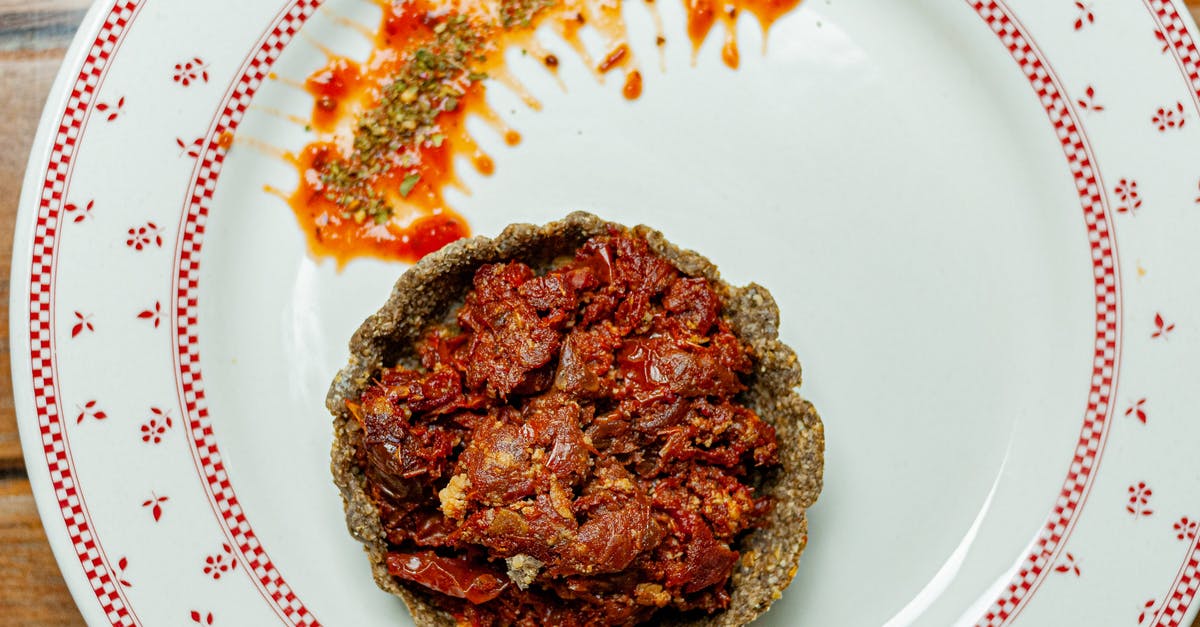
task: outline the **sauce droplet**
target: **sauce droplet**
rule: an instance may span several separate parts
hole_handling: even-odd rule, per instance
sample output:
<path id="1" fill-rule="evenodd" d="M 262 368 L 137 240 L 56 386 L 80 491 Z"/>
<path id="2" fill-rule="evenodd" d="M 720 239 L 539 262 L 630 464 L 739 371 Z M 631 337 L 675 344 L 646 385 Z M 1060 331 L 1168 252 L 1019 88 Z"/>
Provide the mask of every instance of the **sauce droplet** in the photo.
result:
<path id="1" fill-rule="evenodd" d="M 606 73 L 619 65 L 626 56 L 628 52 L 628 46 L 622 43 L 610 52 L 597 68 L 600 73 Z"/>
<path id="2" fill-rule="evenodd" d="M 730 68 L 735 69 L 739 68 L 740 58 L 738 47 L 736 40 L 733 36 L 728 36 L 725 43 L 722 48 L 722 61 Z"/>
<path id="3" fill-rule="evenodd" d="M 490 175 L 494 173 L 495 166 L 493 160 L 486 154 L 480 153 L 474 156 L 473 162 L 476 169 L 483 175 Z"/>
<path id="4" fill-rule="evenodd" d="M 626 76 L 626 80 L 622 91 L 625 98 L 629 100 L 634 100 L 641 96 L 642 90 L 642 78 L 639 70 L 633 70 Z"/>

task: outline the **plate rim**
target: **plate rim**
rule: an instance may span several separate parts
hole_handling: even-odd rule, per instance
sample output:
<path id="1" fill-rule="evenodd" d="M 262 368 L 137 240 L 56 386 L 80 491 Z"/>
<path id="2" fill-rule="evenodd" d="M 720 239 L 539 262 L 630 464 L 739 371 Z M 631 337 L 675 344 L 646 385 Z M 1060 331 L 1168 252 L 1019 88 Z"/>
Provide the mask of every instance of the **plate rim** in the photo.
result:
<path id="1" fill-rule="evenodd" d="M 37 199 L 46 169 L 54 150 L 54 121 L 64 116 L 71 99 L 71 83 L 103 32 L 108 18 L 120 8 L 129 8 L 134 16 L 146 4 L 146 0 L 116 0 L 91 6 L 61 65 L 41 115 L 24 176 L 15 226 L 11 276 L 10 312 L 29 313 L 32 293 L 28 279 L 31 273 Z M 45 523 L 47 516 L 55 521 L 62 520 L 62 511 L 44 482 L 50 481 L 50 470 L 38 463 L 46 459 L 44 453 L 32 446 L 42 434 L 36 427 L 32 375 L 27 379 L 24 375 L 32 365 L 31 347 L 22 341 L 30 335 L 29 315 L 10 316 L 10 361 L 12 366 L 14 404 L 23 454 L 40 516 Z M 66 574 L 76 559 L 82 559 L 62 536 L 47 529 L 47 537 L 75 603 L 86 616 L 97 618 L 88 593 L 99 594 L 84 581 Z M 1194 54 L 1194 40 L 1197 27 L 1189 12 L 1178 8 L 1175 0 L 1142 0 L 1149 11 L 1155 16 L 1155 4 L 1160 11 L 1170 8 L 1175 10 Z M 1200 111 L 1200 81 L 1193 79 L 1189 82 L 1189 92 Z M 965 0 L 972 8 L 985 4 L 1005 6 L 1004 0 Z M 1187 81 L 1188 76 L 1175 46 L 1184 47 L 1182 41 L 1172 43 L 1172 49 Z M 1190 602 L 1182 608 L 1184 617 L 1193 617 L 1198 610 Z M 311 0 L 288 0 L 284 8 Z M 177 310 L 172 306 L 172 325 L 175 329 Z M 177 338 L 172 335 L 173 351 L 178 348 Z M 113 586 L 121 599 L 120 586 Z M 181 225 L 187 214 L 186 201 Z M 179 297 L 172 292 L 173 305 Z M 190 181 L 194 186 L 196 178 L 195 172 Z M 112 50 L 113 55 L 119 47 L 119 42 Z M 178 279 L 173 268 L 172 280 Z M 1178 587 L 1178 576 L 1172 592 Z M 1116 389 L 1115 376 L 1111 388 Z M 1166 611 L 1166 602 L 1159 611 Z M 86 110 L 83 120 L 91 113 Z"/>
<path id="2" fill-rule="evenodd" d="M 72 97 L 71 85 L 80 79 L 89 55 L 96 51 L 103 51 L 103 39 L 110 19 L 127 9 L 126 19 L 140 11 L 146 0 L 112 0 L 91 3 L 60 64 L 42 110 L 27 161 L 17 208 L 10 273 L 9 320 L 10 363 L 15 413 L 25 466 L 39 517 L 60 573 L 77 608 L 90 625 L 98 621 L 113 622 L 111 612 L 122 612 L 111 603 L 106 607 L 99 591 L 88 585 L 88 578 L 67 574 L 76 562 L 86 570 L 83 557 L 73 550 L 63 510 L 55 496 L 45 451 L 36 446 L 42 437 L 35 406 L 32 375 L 32 347 L 29 343 L 32 293 L 30 281 L 33 259 L 37 200 L 55 149 L 53 138 L 58 131 L 56 123 L 64 120 Z M 123 609 L 128 606 L 119 586 L 114 584 L 104 556 L 104 571 L 100 581 L 114 592 Z M 128 29 L 123 26 L 114 47 L 103 55 L 106 61 L 118 50 Z M 88 93 L 93 96 L 101 81 L 103 74 Z M 84 110 L 83 120 L 90 116 L 90 110 Z M 68 533 L 56 533 L 60 528 Z"/>

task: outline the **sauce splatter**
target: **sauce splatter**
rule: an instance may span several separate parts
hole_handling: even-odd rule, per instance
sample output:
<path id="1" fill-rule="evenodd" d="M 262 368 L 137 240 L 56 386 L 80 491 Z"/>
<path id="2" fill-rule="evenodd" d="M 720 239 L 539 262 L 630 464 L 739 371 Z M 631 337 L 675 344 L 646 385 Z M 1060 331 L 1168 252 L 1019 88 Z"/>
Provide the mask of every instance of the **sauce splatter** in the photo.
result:
<path id="1" fill-rule="evenodd" d="M 481 151 L 465 128 L 465 117 L 478 116 L 498 130 L 508 145 L 517 145 L 521 138 L 485 103 L 486 79 L 490 78 L 514 91 L 533 109 L 541 106 L 505 68 L 504 51 L 517 46 L 540 59 L 549 72 L 557 73 L 560 57 L 542 49 L 533 35 L 541 25 L 553 28 L 599 79 L 618 71 L 624 74 L 622 96 L 633 101 L 642 94 L 643 77 L 627 41 L 620 0 L 409 0 L 405 2 L 378 1 L 383 11 L 370 57 L 363 63 L 331 54 L 328 63 L 308 77 L 303 86 L 314 98 L 309 128 L 317 138 L 291 158 L 301 178 L 289 201 L 316 255 L 334 257 L 340 264 L 360 255 L 411 262 L 469 233 L 468 223 L 445 202 L 443 190 L 462 186 L 453 169 L 456 156 L 466 157 L 480 174 L 491 175 L 495 166 L 490 156 Z M 726 27 L 721 59 L 732 69 L 739 65 L 734 23 L 741 10 L 756 15 L 765 32 L 773 21 L 798 4 L 799 0 L 684 0 L 688 15 L 688 33 L 696 52 L 719 19 Z M 585 26 L 600 34 L 606 54 L 593 61 L 579 36 Z M 661 48 L 664 41 L 660 27 L 655 42 Z"/>
<path id="2" fill-rule="evenodd" d="M 642 78 L 639 70 L 634 70 L 627 75 L 623 90 L 623 94 L 626 99 L 632 100 L 636 99 L 640 96 L 642 89 Z"/>

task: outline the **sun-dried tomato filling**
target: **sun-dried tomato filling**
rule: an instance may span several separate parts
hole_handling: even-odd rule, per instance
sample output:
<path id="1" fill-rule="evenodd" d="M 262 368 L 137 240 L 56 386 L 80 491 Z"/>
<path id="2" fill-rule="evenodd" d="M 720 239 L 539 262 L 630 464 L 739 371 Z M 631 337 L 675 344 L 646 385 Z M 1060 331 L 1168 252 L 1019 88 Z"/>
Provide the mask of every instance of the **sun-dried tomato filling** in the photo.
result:
<path id="1" fill-rule="evenodd" d="M 671 612 L 718 612 L 730 604 L 729 578 L 740 554 L 733 548 L 742 534 L 762 523 L 773 502 L 755 491 L 755 477 L 778 462 L 775 429 L 737 400 L 754 363 L 749 348 L 722 319 L 722 295 L 709 280 L 685 276 L 635 235 L 614 231 L 585 242 L 570 261 L 540 276 L 520 261 L 481 266 L 453 324 L 431 326 L 417 348 L 420 367 L 385 369 L 351 409 L 365 430 L 361 461 L 389 543 L 388 569 L 462 622 L 475 625 L 629 625 Z"/>

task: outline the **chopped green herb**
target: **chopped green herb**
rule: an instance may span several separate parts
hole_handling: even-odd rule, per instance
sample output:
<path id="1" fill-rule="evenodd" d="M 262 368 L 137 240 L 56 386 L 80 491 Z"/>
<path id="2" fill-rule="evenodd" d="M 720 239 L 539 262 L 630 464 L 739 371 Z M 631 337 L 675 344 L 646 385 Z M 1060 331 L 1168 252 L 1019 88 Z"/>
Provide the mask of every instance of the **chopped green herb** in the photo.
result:
<path id="1" fill-rule="evenodd" d="M 420 180 L 422 176 L 418 173 L 414 173 L 405 177 L 399 187 L 399 192 L 402 197 L 407 197 L 414 187 Z"/>
<path id="2" fill-rule="evenodd" d="M 554 5 L 554 0 L 501 0 L 499 12 L 502 27 L 507 30 L 515 28 L 526 28 L 531 26 L 534 20 L 541 11 Z"/>
<path id="3" fill-rule="evenodd" d="M 379 103 L 360 117 L 356 125 L 350 154 L 330 160 L 322 170 L 320 178 L 325 196 L 345 208 L 356 200 L 378 224 L 391 219 L 391 209 L 373 186 L 377 176 L 398 167 L 411 167 L 413 156 L 406 150 L 428 137 L 433 146 L 440 147 L 446 138 L 436 131 L 438 114 L 457 110 L 465 93 L 462 89 L 463 81 L 474 82 L 485 79 L 486 75 L 476 69 L 483 59 L 482 50 L 495 26 L 487 23 L 473 23 L 463 14 L 454 14 L 434 25 L 434 36 L 405 59 L 382 92 Z M 419 175 L 409 175 L 400 186 L 401 196 L 407 196 L 419 180 Z M 539 3 L 548 0 L 518 0 Z"/>

